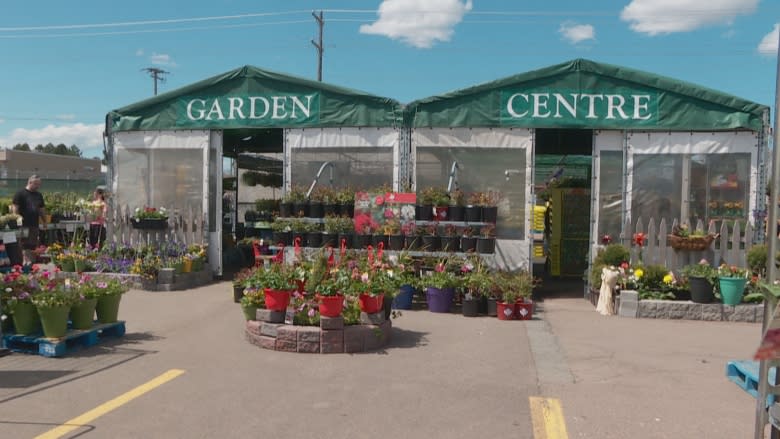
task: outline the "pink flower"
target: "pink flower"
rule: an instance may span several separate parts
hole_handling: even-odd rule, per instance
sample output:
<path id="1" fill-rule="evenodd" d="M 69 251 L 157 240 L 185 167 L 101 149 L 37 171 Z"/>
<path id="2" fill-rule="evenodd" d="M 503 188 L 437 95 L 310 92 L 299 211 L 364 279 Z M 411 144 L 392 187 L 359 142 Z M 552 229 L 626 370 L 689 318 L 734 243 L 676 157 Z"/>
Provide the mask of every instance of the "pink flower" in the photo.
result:
<path id="1" fill-rule="evenodd" d="M 104 289 L 108 286 L 106 282 L 97 282 L 96 285 L 99 288 Z"/>
<path id="2" fill-rule="evenodd" d="M 445 271 L 445 267 L 443 263 L 438 263 L 435 267 L 435 271 L 438 272 L 443 272 Z"/>
<path id="3" fill-rule="evenodd" d="M 312 308 L 311 307 L 307 313 L 308 317 L 310 317 L 310 318 L 315 316 L 315 310 Z"/>
<path id="4" fill-rule="evenodd" d="M 382 205 L 384 202 L 384 198 L 382 196 L 377 196 L 374 201 L 376 205 Z"/>
<path id="5" fill-rule="evenodd" d="M 363 272 L 360 278 L 363 283 L 368 283 L 369 279 L 369 275 L 367 272 Z"/>

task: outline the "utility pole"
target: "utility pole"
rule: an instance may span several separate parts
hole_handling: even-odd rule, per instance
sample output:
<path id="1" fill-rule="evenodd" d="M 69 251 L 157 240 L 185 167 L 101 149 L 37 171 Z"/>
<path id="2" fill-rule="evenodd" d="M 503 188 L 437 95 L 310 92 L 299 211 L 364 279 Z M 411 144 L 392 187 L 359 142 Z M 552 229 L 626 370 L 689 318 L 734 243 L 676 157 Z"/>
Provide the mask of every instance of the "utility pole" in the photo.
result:
<path id="1" fill-rule="evenodd" d="M 154 87 L 154 95 L 156 96 L 158 93 L 158 89 L 157 85 L 158 81 L 163 82 L 166 80 L 163 75 L 169 74 L 170 72 L 162 70 L 162 69 L 154 67 L 150 67 L 141 70 L 148 72 L 153 79 Z"/>
<path id="2" fill-rule="evenodd" d="M 324 49 L 323 46 L 323 30 L 324 26 L 323 13 L 324 12 L 320 11 L 318 16 L 314 11 L 312 14 L 318 24 L 319 30 L 319 37 L 318 42 L 311 40 L 312 44 L 314 45 L 318 52 L 318 81 L 322 82 L 322 61 Z"/>

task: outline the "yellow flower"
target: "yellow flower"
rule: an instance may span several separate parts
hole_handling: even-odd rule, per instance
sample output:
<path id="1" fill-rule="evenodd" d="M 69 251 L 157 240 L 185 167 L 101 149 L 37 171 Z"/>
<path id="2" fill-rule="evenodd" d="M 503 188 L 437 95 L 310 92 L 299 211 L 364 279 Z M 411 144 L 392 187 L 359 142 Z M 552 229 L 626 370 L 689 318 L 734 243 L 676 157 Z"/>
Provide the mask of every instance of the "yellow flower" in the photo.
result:
<path id="1" fill-rule="evenodd" d="M 672 283 L 674 279 L 671 273 L 669 273 L 664 276 L 663 281 L 664 283 L 669 285 L 672 284 Z"/>
<path id="2" fill-rule="evenodd" d="M 640 268 L 638 268 L 634 270 L 634 276 L 638 279 L 640 279 L 642 277 L 644 273 L 642 269 Z"/>

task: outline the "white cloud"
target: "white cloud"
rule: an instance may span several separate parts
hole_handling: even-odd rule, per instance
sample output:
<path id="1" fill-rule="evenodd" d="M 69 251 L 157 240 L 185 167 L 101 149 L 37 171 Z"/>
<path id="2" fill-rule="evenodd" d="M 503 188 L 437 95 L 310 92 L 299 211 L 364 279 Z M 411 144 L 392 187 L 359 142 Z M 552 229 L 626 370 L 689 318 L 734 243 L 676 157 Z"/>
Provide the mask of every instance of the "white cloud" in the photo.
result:
<path id="1" fill-rule="evenodd" d="M 27 143 L 34 146 L 40 144 L 44 144 L 51 143 L 55 145 L 62 143 L 68 146 L 75 145 L 83 150 L 86 148 L 102 148 L 103 143 L 102 136 L 104 125 L 100 124 L 89 125 L 81 123 L 64 125 L 48 125 L 42 128 L 34 129 L 17 128 L 11 131 L 10 135 L 5 138 L 0 138 L 0 145 L 8 147 L 21 143 Z"/>
<path id="2" fill-rule="evenodd" d="M 573 44 L 576 44 L 588 40 L 595 40 L 595 29 L 592 25 L 586 24 L 578 24 L 574 22 L 565 22 L 560 25 L 559 32 L 563 37 L 564 39 Z"/>
<path id="3" fill-rule="evenodd" d="M 144 55 L 144 49 L 140 48 L 136 51 L 135 55 L 140 57 Z"/>
<path id="4" fill-rule="evenodd" d="M 5 119 L 1 119 L 0 117 L 0 124 L 4 123 L 5 121 Z"/>
<path id="5" fill-rule="evenodd" d="M 360 26 L 360 32 L 366 34 L 383 35 L 395 40 L 399 40 L 414 47 L 421 48 L 430 48 L 437 42 L 445 42 L 450 40 L 454 32 L 454 26 L 462 21 L 465 14 L 472 9 L 472 0 L 466 0 L 464 4 L 459 0 L 384 0 L 380 6 L 378 12 L 379 19 L 373 23 Z"/>
<path id="6" fill-rule="evenodd" d="M 630 23 L 630 28 L 637 32 L 652 35 L 665 34 L 690 31 L 710 25 L 731 24 L 738 15 L 748 15 L 754 13 L 760 0 L 633 0 L 621 11 L 621 19 Z"/>
<path id="7" fill-rule="evenodd" d="M 170 55 L 166 54 L 160 54 L 154 53 L 150 56 L 150 60 L 154 65 L 172 66 L 176 66 L 176 63 L 171 59 Z"/>
<path id="8" fill-rule="evenodd" d="M 73 114 L 61 114 L 56 116 L 56 118 L 60 120 L 67 121 L 73 120 L 77 117 Z"/>
<path id="9" fill-rule="evenodd" d="M 780 23 L 776 23 L 772 31 L 763 37 L 757 48 L 758 52 L 763 55 L 768 56 L 775 56 L 778 51 L 778 35 L 780 32 Z"/>

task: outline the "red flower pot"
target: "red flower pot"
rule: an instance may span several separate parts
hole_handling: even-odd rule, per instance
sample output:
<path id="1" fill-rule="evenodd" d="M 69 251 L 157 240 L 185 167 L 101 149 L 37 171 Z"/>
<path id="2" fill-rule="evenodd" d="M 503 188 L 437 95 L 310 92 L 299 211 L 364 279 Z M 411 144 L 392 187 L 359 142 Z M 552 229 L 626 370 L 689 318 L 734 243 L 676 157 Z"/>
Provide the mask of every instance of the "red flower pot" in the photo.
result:
<path id="1" fill-rule="evenodd" d="M 367 294 L 359 294 L 359 306 L 362 311 L 369 314 L 373 314 L 378 312 L 383 309 L 383 301 L 384 295 L 371 296 Z"/>
<path id="2" fill-rule="evenodd" d="M 266 309 L 274 311 L 285 311 L 290 301 L 291 293 L 290 291 L 273 290 L 268 288 L 264 288 L 265 301 Z"/>
<path id="3" fill-rule="evenodd" d="M 342 312 L 344 300 L 344 295 L 324 296 L 316 295 L 319 303 L 319 311 L 322 316 L 331 317 L 338 317 Z"/>
<path id="4" fill-rule="evenodd" d="M 523 320 L 531 320 L 533 312 L 533 302 L 529 300 L 521 302 L 516 302 L 515 307 L 515 315 L 516 319 Z"/>
<path id="5" fill-rule="evenodd" d="M 499 320 L 516 320 L 516 313 L 515 309 L 516 307 L 516 303 L 512 303 L 498 302 L 497 305 L 497 316 Z"/>

